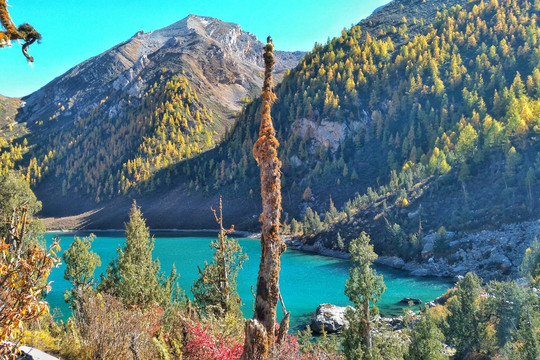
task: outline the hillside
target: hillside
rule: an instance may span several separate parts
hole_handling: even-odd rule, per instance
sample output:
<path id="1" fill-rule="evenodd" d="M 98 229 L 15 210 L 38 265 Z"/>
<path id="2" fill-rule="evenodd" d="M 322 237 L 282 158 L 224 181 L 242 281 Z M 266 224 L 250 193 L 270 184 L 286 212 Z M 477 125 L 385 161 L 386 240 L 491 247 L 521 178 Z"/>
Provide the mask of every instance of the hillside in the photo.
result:
<path id="1" fill-rule="evenodd" d="M 11 98 L 0 95 L 0 122 L 1 120 L 0 126 L 1 132 L 4 136 L 9 125 L 15 121 L 15 117 L 17 113 L 17 109 L 19 108 L 20 104 L 20 100 L 16 98 Z"/>
<path id="2" fill-rule="evenodd" d="M 28 178 L 46 203 L 45 210 L 55 214 L 59 207 L 66 213 L 79 211 L 85 202 L 91 207 L 102 201 L 127 193 L 134 187 L 144 183 L 143 191 L 152 190 L 162 185 L 151 181 L 155 172 L 213 147 L 222 137 L 226 129 L 235 122 L 234 112 L 240 110 L 243 103 L 258 93 L 262 84 L 262 44 L 252 34 L 242 31 L 238 25 L 207 17 L 191 15 L 177 23 L 156 31 L 145 33 L 141 31 L 128 40 L 99 55 L 80 64 L 34 93 L 22 99 L 20 108 L 11 106 L 9 115 L 13 120 L 15 113 L 18 127 L 26 129 L 29 135 L 13 139 L 18 144 L 27 143 L 29 147 L 23 149 L 24 159 L 21 163 Z M 276 55 L 278 79 L 282 77 L 285 70 L 296 65 L 303 54 L 277 51 Z M 55 203 L 49 207 L 48 199 L 63 199 L 67 194 L 80 200 L 67 206 Z"/>
<path id="3" fill-rule="evenodd" d="M 323 239 L 329 247 L 337 247 L 337 235 L 340 231 L 345 245 L 362 229 L 370 232 L 379 253 L 414 258 L 419 255 L 422 237 L 444 226 L 447 230 L 465 232 L 486 228 L 497 229 L 503 224 L 535 218 L 538 208 L 538 120 L 540 116 L 538 18 L 540 4 L 505 1 L 464 1 L 450 3 L 433 1 L 395 1 L 325 45 L 316 45 L 276 88 L 278 100 L 272 109 L 280 142 L 280 157 L 283 162 L 284 205 L 288 223 L 294 217 L 302 223 L 293 232 L 305 234 L 308 243 Z M 245 108 L 236 127 L 229 133 L 224 143 L 213 151 L 178 167 L 181 174 L 190 179 L 189 187 L 194 191 L 231 193 L 258 196 L 257 169 L 251 157 L 251 147 L 258 131 L 259 100 L 255 100 Z M 330 199 L 343 212 L 330 211 Z M 397 9 L 403 10 L 397 22 Z M 384 18 L 395 22 L 382 24 Z"/>
<path id="4" fill-rule="evenodd" d="M 538 4 L 513 1 L 444 1 L 396 0 L 324 45 L 317 44 L 275 88 L 278 99 L 272 110 L 281 145 L 285 220 L 289 225 L 294 217 L 303 224 L 292 230 L 305 235 L 311 243 L 323 237 L 330 247 L 335 247 L 340 232 L 345 246 L 360 229 L 370 230 L 378 252 L 414 257 L 418 254 L 417 238 L 443 227 L 453 231 L 469 231 L 533 218 L 538 206 L 537 125 L 539 109 Z M 44 202 L 44 216 L 67 216 L 99 210 L 81 224 L 92 227 L 118 227 L 122 222 L 113 216 L 125 213 L 133 196 L 140 201 L 152 227 L 202 227 L 214 225 L 207 209 L 223 193 L 230 208 L 230 221 L 242 228 L 257 227 L 258 170 L 250 153 L 258 131 L 259 99 L 244 99 L 237 121 L 216 147 L 220 124 L 231 123 L 205 93 L 203 83 L 191 79 L 198 71 L 191 65 L 183 76 L 168 52 L 157 51 L 146 57 L 157 65 L 141 72 L 147 86 L 139 98 L 128 93 L 138 88 L 136 75 L 115 98 L 104 98 L 91 114 L 73 123 L 69 108 L 52 114 L 53 118 L 30 144 L 48 134 L 41 149 L 57 151 L 50 166 L 44 160 L 44 153 L 34 149 L 35 163 L 30 163 L 30 179 L 38 180 L 40 171 L 55 166 L 55 175 L 44 176 L 35 189 Z M 109 122 L 99 128 L 99 120 L 110 113 L 123 115 L 111 119 L 139 125 L 110 138 Z M 228 83 L 229 89 L 242 83 L 231 68 L 220 76 L 220 68 L 206 68 L 198 70 Z M 23 114 L 30 114 L 47 92 L 43 90 L 27 98 Z M 139 37 L 162 39 L 162 34 L 182 28 L 181 22 L 161 31 L 136 35 L 127 45 Z M 261 61 L 254 55 L 237 55 L 252 65 Z M 246 42 L 236 41 L 236 50 L 256 50 Z M 141 115 L 152 120 L 150 127 L 132 119 Z M 191 64 L 188 52 L 181 52 L 182 65 Z M 179 103 L 173 117 L 167 104 Z M 62 131 L 66 126 L 78 126 L 78 132 Z M 188 133 L 181 129 L 185 119 L 191 125 Z M 222 37 L 214 43 L 232 48 Z M 143 115 L 146 108 L 157 109 L 153 115 Z M 103 149 L 99 156 L 87 149 Z M 63 193 L 75 200 L 67 203 Z M 91 74 L 73 69 L 75 74 Z M 200 120 L 192 119 L 198 111 Z"/>

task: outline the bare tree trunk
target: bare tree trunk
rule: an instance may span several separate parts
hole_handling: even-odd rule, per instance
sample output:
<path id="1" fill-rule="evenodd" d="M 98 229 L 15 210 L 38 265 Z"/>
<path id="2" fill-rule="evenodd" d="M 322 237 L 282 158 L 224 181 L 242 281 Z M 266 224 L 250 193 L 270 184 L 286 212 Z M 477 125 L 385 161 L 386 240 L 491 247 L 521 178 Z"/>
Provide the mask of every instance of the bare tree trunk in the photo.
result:
<path id="1" fill-rule="evenodd" d="M 364 337 L 365 348 L 369 351 L 371 356 L 372 343 L 371 330 L 371 321 L 370 317 L 369 300 L 366 298 L 364 298 L 363 308 L 364 311 L 366 324 L 365 324 L 363 337 Z"/>
<path id="2" fill-rule="evenodd" d="M 226 256 L 226 245 L 224 240 L 226 231 L 223 227 L 222 201 L 222 197 L 220 195 L 219 212 L 220 210 L 219 221 L 220 230 L 219 237 L 219 246 L 222 253 L 221 259 L 222 273 L 222 284 L 221 288 L 223 292 L 222 297 L 223 295 L 223 309 L 228 312 L 229 285 L 228 280 L 228 276 Z"/>
<path id="3" fill-rule="evenodd" d="M 270 112 L 272 104 L 276 98 L 273 89 L 272 71 L 274 63 L 273 46 L 270 36 L 264 49 L 265 75 L 263 87 L 261 121 L 259 137 L 254 146 L 253 154 L 260 168 L 262 205 L 262 213 L 259 218 L 262 223 L 261 244 L 261 257 L 257 283 L 254 317 L 246 322 L 246 334 L 244 348 L 241 360 L 267 359 L 269 351 L 276 341 L 275 327 L 277 303 L 280 294 L 279 287 L 280 256 L 286 247 L 279 237 L 279 231 L 281 211 L 281 194 L 280 171 L 281 163 L 277 156 L 277 149 L 279 143 L 275 136 L 275 130 L 273 126 Z M 288 315 L 281 327 L 288 327 Z"/>
<path id="4" fill-rule="evenodd" d="M 16 27 L 11 18 L 7 8 L 7 4 L 6 0 L 0 0 L 0 23 L 5 30 L 6 31 L 0 31 L 0 48 L 10 45 L 11 40 L 23 40 L 26 42 L 22 46 L 23 55 L 27 58 L 28 61 L 33 62 L 35 59 L 28 54 L 28 47 L 37 40 L 41 40 L 41 34 L 36 31 L 33 26 L 26 24 Z"/>

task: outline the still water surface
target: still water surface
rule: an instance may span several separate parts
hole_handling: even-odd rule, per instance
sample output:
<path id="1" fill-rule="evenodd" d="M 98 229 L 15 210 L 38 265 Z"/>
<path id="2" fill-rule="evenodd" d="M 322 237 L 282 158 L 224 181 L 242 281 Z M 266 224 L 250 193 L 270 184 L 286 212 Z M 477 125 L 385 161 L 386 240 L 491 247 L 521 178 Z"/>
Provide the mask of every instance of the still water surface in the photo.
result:
<path id="1" fill-rule="evenodd" d="M 330 303 L 342 306 L 350 304 L 344 293 L 345 282 L 348 277 L 349 261 L 303 253 L 293 250 L 287 250 L 282 256 L 282 267 L 280 277 L 280 285 L 287 310 L 291 311 L 291 329 L 296 330 L 309 323 L 312 315 L 320 303 Z M 216 238 L 216 234 L 201 232 L 197 233 L 165 231 L 153 233 L 155 240 L 154 257 L 159 259 L 162 271 L 168 274 L 174 262 L 180 276 L 179 284 L 188 296 L 192 297 L 190 289 L 198 275 L 197 264 L 202 269 L 205 261 L 211 261 L 213 252 L 208 243 Z M 423 302 L 432 300 L 445 292 L 452 285 L 446 279 L 413 277 L 404 272 L 381 266 L 376 266 L 377 271 L 383 275 L 387 289 L 377 306 L 384 315 L 395 315 L 400 314 L 404 305 L 398 302 L 404 297 L 420 298 Z M 243 310 L 245 317 L 253 317 L 251 286 L 255 288 L 260 254 L 260 243 L 258 239 L 238 238 L 240 244 L 249 257 L 239 274 L 238 283 L 238 290 L 243 303 Z M 125 242 L 124 233 L 119 231 L 100 231 L 95 233 L 97 237 L 92 244 L 92 250 L 100 255 L 102 264 L 97 273 L 104 272 L 109 262 L 116 257 L 117 251 Z M 53 281 L 52 290 L 47 296 L 52 312 L 65 319 L 69 316 L 69 309 L 63 300 L 63 292 L 71 286 L 63 277 L 65 266 L 52 270 L 49 280 Z M 62 251 L 68 248 L 76 236 L 87 236 L 90 232 L 46 233 L 48 243 L 56 235 L 60 236 Z"/>

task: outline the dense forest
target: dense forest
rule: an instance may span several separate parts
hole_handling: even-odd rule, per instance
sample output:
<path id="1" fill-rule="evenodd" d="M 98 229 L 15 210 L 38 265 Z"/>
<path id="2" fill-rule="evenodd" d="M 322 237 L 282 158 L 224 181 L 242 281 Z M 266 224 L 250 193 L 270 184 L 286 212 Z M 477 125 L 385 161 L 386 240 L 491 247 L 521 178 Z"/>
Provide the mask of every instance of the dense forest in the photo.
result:
<path id="1" fill-rule="evenodd" d="M 43 173 L 52 168 L 54 176 L 62 180 L 62 194 L 81 192 L 95 196 L 97 203 L 103 197 L 109 197 L 126 192 L 132 187 L 149 179 L 154 172 L 209 148 L 214 144 L 212 127 L 213 121 L 212 115 L 199 100 L 197 93 L 191 87 L 184 75 L 172 76 L 164 68 L 159 82 L 154 83 L 150 90 L 141 96 L 140 105 L 111 122 L 96 108 L 88 118 L 80 119 L 70 131 L 59 129 L 48 134 L 47 142 L 51 147 L 37 149 L 43 153 L 31 157 L 27 170 L 27 179 L 32 183 L 39 181 Z M 131 100 L 128 96 L 117 101 L 120 107 L 127 107 Z M 149 188 L 153 188 L 156 184 L 150 183 Z M 104 98 L 102 104 L 110 99 Z M 61 112 L 63 105 L 59 104 Z"/>
<path id="2" fill-rule="evenodd" d="M 0 359 L 9 359 L 20 342 L 41 348 L 66 359 L 348 359 L 537 359 L 540 355 L 540 244 L 536 238 L 523 254 L 518 280 L 485 282 L 471 271 L 457 280 L 455 287 L 428 305 L 403 313 L 401 331 L 394 331 L 380 316 L 376 304 L 386 289 L 383 277 L 372 267 L 383 237 L 373 242 L 368 232 L 378 235 L 377 224 L 381 222 L 391 240 L 383 250 L 407 259 L 415 257 L 423 231 L 435 230 L 442 220 L 451 229 L 474 229 L 490 223 L 531 218 L 539 205 L 535 203 L 540 167 L 537 139 L 540 123 L 540 51 L 538 21 L 540 1 L 492 0 L 439 8 L 432 19 L 403 16 L 399 23 L 383 28 L 369 19 L 323 45 L 317 45 L 275 89 L 272 82 L 273 46 L 270 36 L 265 48 L 265 78 L 262 97 L 246 103 L 233 129 L 216 146 L 212 111 L 205 107 L 185 76 L 163 70 L 157 82 L 140 97 L 137 111 L 128 111 L 111 123 L 102 118 L 99 106 L 86 118 L 79 119 L 68 133 L 61 126 L 43 127 L 50 118 L 30 125 L 44 131 L 17 138 L 28 129 L 17 124 L 3 123 L 0 194 Z M 134 192 L 151 194 L 163 186 L 181 182 L 187 191 L 261 194 L 262 250 L 253 319 L 244 320 L 235 283 L 245 257 L 238 242 L 225 236 L 233 230 L 223 228 L 222 203 L 214 215 L 221 232 L 211 245 L 215 252 L 193 285 L 193 301 L 176 284 L 179 275 L 174 268 L 166 276 L 153 256 L 154 241 L 140 207 L 134 201 L 125 228 L 126 240 L 99 279 L 94 273 L 102 260 L 92 249 L 93 236 L 77 239 L 64 251 L 65 277 L 73 286 L 64 295 L 73 312 L 68 321 L 54 321 L 43 296 L 51 287 L 46 278 L 59 261 L 57 239 L 46 249 L 42 240 L 43 227 L 35 215 L 42 206 L 30 188 L 46 175 L 61 178 L 63 195 L 87 194 L 96 202 Z M 331 234 L 337 248 L 350 254 L 349 278 L 343 290 L 355 308 L 345 310 L 346 326 L 337 337 L 324 332 L 315 340 L 309 328 L 294 335 L 288 334 L 288 316 L 279 289 L 280 255 L 286 249 L 279 230 L 311 238 Z M 5 1 L 0 0 L 1 40 L 25 39 L 9 20 Z M 446 229 L 439 229 L 436 246 L 444 253 Z M 279 300 L 285 316 L 278 326 L 275 318 Z M 280 224 L 282 199 L 289 213 Z M 115 99 L 121 107 L 129 104 L 130 96 Z M 45 140 L 52 148 L 35 146 L 38 139 Z M 59 113 L 67 110 L 58 102 Z M 361 224 L 367 231 L 356 231 Z"/>
<path id="3" fill-rule="evenodd" d="M 354 214 L 361 218 L 364 208 L 377 204 L 376 213 L 384 213 L 390 222 L 401 223 L 409 234 L 418 231 L 419 221 L 404 224 L 402 209 L 413 212 L 421 208 L 423 230 L 435 231 L 441 226 L 457 230 L 479 228 L 488 224 L 519 220 L 530 217 L 536 208 L 535 197 L 539 167 L 537 138 L 539 106 L 538 2 L 503 1 L 470 2 L 449 8 L 442 5 L 431 25 L 421 18 L 403 16 L 401 23 L 369 34 L 370 20 L 366 20 L 323 45 L 318 45 L 290 72 L 276 89 L 278 100 L 273 108 L 277 131 L 281 140 L 280 157 L 283 162 L 284 204 L 286 212 L 300 220 L 308 207 L 316 212 L 329 214 L 331 200 L 349 214 L 347 219 L 355 221 Z M 227 189 L 221 191 L 258 192 L 253 180 L 253 161 L 249 155 L 257 130 L 255 118 L 260 108 L 260 100 L 253 100 L 242 112 L 235 128 L 227 135 L 221 146 L 198 159 L 179 165 L 179 171 L 190 180 L 190 189 Z M 408 26 L 415 27 L 414 35 L 409 35 Z M 451 205 L 440 208 L 445 200 Z M 316 227 L 308 232 L 322 230 Z"/>
<path id="4" fill-rule="evenodd" d="M 534 200 L 538 185 L 535 136 L 537 129 L 540 70 L 538 66 L 538 2 L 500 1 L 456 2 L 446 4 L 418 3 L 416 7 L 404 7 L 403 3 L 392 3 L 324 45 L 316 45 L 276 88 L 277 101 L 272 109 L 280 143 L 280 158 L 283 162 L 284 206 L 287 223 L 303 217 L 308 207 L 320 215 L 329 211 L 331 198 L 337 208 L 362 217 L 361 206 L 378 204 L 375 213 L 391 210 L 385 218 L 404 227 L 407 234 L 417 231 L 418 222 L 405 224 L 401 208 L 413 212 L 422 207 L 422 225 L 426 231 L 436 231 L 441 226 L 454 230 L 479 228 L 489 223 L 517 221 L 530 217 L 538 205 Z M 120 115 L 111 119 L 97 107 L 89 117 L 77 120 L 69 132 L 49 118 L 26 126 L 36 127 L 33 133 L 4 144 L 4 168 L 24 166 L 29 181 L 37 186 L 42 177 L 53 176 L 60 178 L 61 193 L 79 194 L 99 202 L 134 191 L 149 194 L 156 190 L 179 187 L 185 192 L 209 195 L 218 192 L 234 197 L 258 194 L 251 151 L 258 129 L 256 118 L 260 110 L 260 99 L 243 98 L 245 105 L 232 129 L 219 140 L 212 125 L 215 113 L 204 106 L 186 77 L 163 70 L 140 99 L 116 98 Z M 440 209 L 440 199 L 446 199 L 454 205 Z M 63 103 L 58 103 L 58 114 L 65 110 Z M 487 177 L 491 186 L 481 186 Z M 183 161 L 200 153 L 195 159 Z"/>

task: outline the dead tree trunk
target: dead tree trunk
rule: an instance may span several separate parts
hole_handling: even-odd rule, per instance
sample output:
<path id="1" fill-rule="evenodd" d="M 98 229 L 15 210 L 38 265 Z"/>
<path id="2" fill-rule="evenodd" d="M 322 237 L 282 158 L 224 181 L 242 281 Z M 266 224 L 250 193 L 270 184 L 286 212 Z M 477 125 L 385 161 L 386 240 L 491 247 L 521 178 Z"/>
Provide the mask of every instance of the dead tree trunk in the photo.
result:
<path id="1" fill-rule="evenodd" d="M 5 30 L 6 31 L 0 31 L 0 48 L 7 46 L 10 46 L 10 42 L 14 40 L 22 40 L 26 41 L 22 45 L 22 50 L 23 54 L 27 59 L 28 61 L 33 62 L 35 59 L 28 54 L 28 47 L 36 41 L 41 40 L 41 34 L 34 29 L 34 27 L 26 23 L 21 25 L 17 28 L 11 19 L 10 15 L 7 8 L 7 4 L 6 0 L 0 0 L 0 23 Z"/>
<path id="2" fill-rule="evenodd" d="M 219 218 L 217 215 L 216 211 L 212 208 L 216 221 L 220 227 L 220 231 L 218 236 L 219 240 L 219 245 L 215 248 L 221 252 L 221 256 L 220 260 L 221 266 L 221 273 L 220 286 L 222 297 L 222 306 L 224 311 L 227 312 L 231 309 L 228 308 L 229 302 L 229 283 L 228 279 L 227 258 L 227 250 L 225 240 L 225 235 L 234 231 L 234 225 L 229 229 L 225 229 L 223 226 L 222 198 L 220 195 L 219 202 Z"/>
<path id="3" fill-rule="evenodd" d="M 245 360 L 266 359 L 269 351 L 276 341 L 275 327 L 277 306 L 280 295 L 279 284 L 280 256 L 286 247 L 280 238 L 279 233 L 281 210 L 281 185 L 280 181 L 281 171 L 281 163 L 277 156 L 277 150 L 279 143 L 275 136 L 275 130 L 273 126 L 270 112 L 272 104 L 276 98 L 273 89 L 272 73 L 274 62 L 272 39 L 268 36 L 268 42 L 264 48 L 265 76 L 263 87 L 261 119 L 259 138 L 254 146 L 253 154 L 260 168 L 262 205 L 262 212 L 259 219 L 262 223 L 261 244 L 261 257 L 257 283 L 254 317 L 246 322 L 244 351 L 241 358 Z M 288 328 L 288 316 L 285 316 L 280 328 Z"/>

